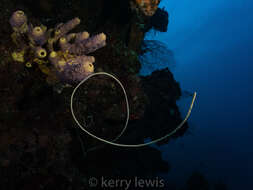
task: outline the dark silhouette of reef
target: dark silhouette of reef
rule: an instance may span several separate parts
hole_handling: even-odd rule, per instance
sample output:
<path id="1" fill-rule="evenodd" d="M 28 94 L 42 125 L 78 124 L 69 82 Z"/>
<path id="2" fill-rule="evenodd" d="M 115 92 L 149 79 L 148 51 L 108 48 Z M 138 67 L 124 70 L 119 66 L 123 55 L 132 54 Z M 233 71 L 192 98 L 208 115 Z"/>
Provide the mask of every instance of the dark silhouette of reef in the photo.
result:
<path id="1" fill-rule="evenodd" d="M 0 88 L 0 189 L 45 189 L 89 189 L 89 177 L 129 177 L 138 176 L 144 178 L 152 178 L 163 172 L 168 172 L 170 168 L 169 164 L 162 159 L 161 152 L 151 146 L 138 149 L 126 149 L 104 145 L 88 136 L 78 129 L 72 118 L 69 106 L 71 93 L 74 88 L 65 88 L 60 95 L 45 81 L 46 77 L 36 65 L 28 69 L 24 64 L 13 61 L 10 55 L 15 47 L 10 36 L 12 32 L 8 22 L 12 13 L 19 9 L 24 10 L 34 25 L 45 24 L 49 27 L 77 16 L 82 20 L 82 24 L 74 30 L 79 31 L 86 31 L 96 34 L 103 32 L 107 35 L 107 46 L 92 54 L 96 57 L 95 72 L 102 71 L 111 73 L 117 76 L 126 88 L 130 106 L 130 120 L 129 127 L 117 142 L 130 144 L 143 143 L 147 138 L 156 139 L 166 134 L 172 130 L 182 121 L 180 113 L 176 105 L 176 101 L 182 94 L 179 86 L 168 69 L 153 72 L 151 76 L 143 77 L 138 76 L 141 65 L 138 57 L 141 52 L 141 47 L 147 27 L 165 31 L 165 24 L 161 27 L 154 24 L 153 19 L 165 16 L 163 23 L 168 23 L 168 14 L 161 10 L 152 17 L 147 17 L 132 10 L 129 4 L 129 0 L 87 0 L 83 1 L 79 0 L 48 0 L 35 2 L 28 0 L 19 1 L 15 0 L 10 1 L 4 0 L 0 5 L 1 10 L 0 24 L 5 27 L 0 28 Z M 85 120 L 89 122 L 90 131 L 109 140 L 114 139 L 121 131 L 125 120 L 126 112 L 125 104 L 122 92 L 115 82 L 105 77 L 97 77 L 88 81 L 78 92 L 74 103 L 76 114 L 81 121 Z M 173 138 L 182 136 L 187 128 L 186 124 Z M 169 138 L 158 144 L 168 143 Z"/>
<path id="2" fill-rule="evenodd" d="M 163 9 L 159 8 L 158 8 L 154 15 L 148 20 L 148 22 L 145 27 L 145 32 L 150 31 L 148 30 L 153 29 L 160 32 L 166 32 L 167 30 L 167 29 L 169 22 L 169 15 L 167 11 Z"/>

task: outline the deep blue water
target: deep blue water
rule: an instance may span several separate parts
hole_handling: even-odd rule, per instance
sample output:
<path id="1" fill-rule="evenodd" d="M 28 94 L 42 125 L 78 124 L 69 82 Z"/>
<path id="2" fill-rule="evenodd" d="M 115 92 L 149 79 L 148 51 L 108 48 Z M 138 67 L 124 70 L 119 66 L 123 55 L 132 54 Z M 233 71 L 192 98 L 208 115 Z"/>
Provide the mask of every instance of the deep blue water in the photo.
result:
<path id="1" fill-rule="evenodd" d="M 182 91 L 198 92 L 196 103 L 189 121 L 190 129 L 187 135 L 158 148 L 162 150 L 164 159 L 171 163 L 172 169 L 166 177 L 170 181 L 178 186 L 186 181 L 193 171 L 200 171 L 207 177 L 209 181 L 214 182 L 221 180 L 228 185 L 228 189 L 235 190 L 249 190 L 253 189 L 253 122 L 251 118 L 253 117 L 253 102 L 252 98 L 253 92 L 253 0 L 207 0 L 203 1 L 199 0 L 183 0 L 179 1 L 175 0 L 164 1 L 161 2 L 160 7 L 164 7 L 170 15 L 170 21 L 167 32 L 147 35 L 145 39 L 153 39 L 161 41 L 174 53 L 175 59 L 175 66 L 170 68 L 175 78 L 180 84 Z M 184 98 L 178 102 L 183 116 L 186 113 L 191 100 L 190 98 Z M 151 72 L 148 68 L 142 67 L 142 73 L 147 74 Z"/>

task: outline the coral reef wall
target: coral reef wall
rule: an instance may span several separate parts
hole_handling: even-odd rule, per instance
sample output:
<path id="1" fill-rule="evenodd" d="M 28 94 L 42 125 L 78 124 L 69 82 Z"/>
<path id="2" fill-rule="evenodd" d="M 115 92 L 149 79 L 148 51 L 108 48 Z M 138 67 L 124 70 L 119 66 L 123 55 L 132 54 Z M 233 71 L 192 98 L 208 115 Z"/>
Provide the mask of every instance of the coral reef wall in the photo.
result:
<path id="1" fill-rule="evenodd" d="M 50 66 L 56 65 L 61 66 L 57 56 L 76 62 L 93 62 L 94 72 L 105 71 L 116 75 L 126 88 L 130 106 L 130 119 L 129 128 L 119 141 L 123 143 L 143 143 L 146 138 L 154 139 L 173 129 L 182 119 L 175 103 L 181 92 L 178 84 L 168 70 L 158 71 L 150 77 L 142 77 L 138 75 L 141 66 L 139 55 L 145 32 L 154 25 L 146 26 L 155 15 L 154 11 L 157 7 L 157 3 L 145 10 L 141 3 L 137 8 L 132 8 L 129 0 L 40 0 L 35 3 L 31 0 L 3 0 L 0 4 L 1 11 L 0 24 L 5 27 L 0 27 L 0 57 L 0 91 L 1 95 L 0 108 L 0 189 L 88 189 L 89 185 L 88 181 L 90 177 L 102 175 L 107 176 L 135 176 L 148 177 L 153 176 L 160 172 L 169 172 L 169 164 L 162 160 L 161 152 L 152 147 L 147 147 L 137 150 L 120 149 L 102 144 L 79 131 L 72 119 L 69 107 L 71 93 L 76 82 L 82 79 L 74 80 L 73 86 L 63 89 L 56 83 L 51 82 L 62 78 L 55 72 L 51 72 Z M 97 77 L 88 81 L 78 92 L 74 103 L 76 114 L 82 121 L 87 123 L 88 130 L 102 137 L 112 141 L 121 131 L 126 117 L 126 108 L 123 94 L 117 83 L 105 77 Z M 97 41 L 96 37 L 101 37 L 103 43 L 96 43 L 95 47 L 84 52 L 82 48 L 76 48 L 75 43 L 83 38 Z M 15 16 L 11 15 L 19 9 L 26 14 L 15 22 Z M 154 108 L 158 109 L 162 102 L 162 112 L 153 113 Z M 53 29 L 49 36 L 40 35 L 47 31 Z M 182 136 L 187 126 L 180 133 L 173 137 Z M 104 37 L 103 32 L 106 36 L 106 46 L 104 46 Z M 54 43 L 50 45 L 48 39 L 53 39 Z M 80 18 L 81 24 L 78 19 L 71 20 L 76 17 Z M 71 53 L 66 55 L 62 50 Z M 59 36 L 58 30 L 64 35 Z M 141 1 L 131 1 L 137 4 Z M 162 126 L 158 129 L 157 123 Z M 89 32 L 91 39 L 85 31 Z M 168 139 L 161 143 L 166 143 Z"/>

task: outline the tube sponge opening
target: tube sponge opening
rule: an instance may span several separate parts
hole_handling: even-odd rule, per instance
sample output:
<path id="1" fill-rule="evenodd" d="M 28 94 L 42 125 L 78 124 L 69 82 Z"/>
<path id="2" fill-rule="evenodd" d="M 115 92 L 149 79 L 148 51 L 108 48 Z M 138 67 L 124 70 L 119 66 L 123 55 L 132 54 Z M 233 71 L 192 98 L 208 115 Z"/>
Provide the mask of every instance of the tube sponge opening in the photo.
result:
<path id="1" fill-rule="evenodd" d="M 12 15 L 9 21 L 12 27 L 18 28 L 20 27 L 27 22 L 27 18 L 24 12 L 20 10 L 16 11 L 12 14 Z"/>

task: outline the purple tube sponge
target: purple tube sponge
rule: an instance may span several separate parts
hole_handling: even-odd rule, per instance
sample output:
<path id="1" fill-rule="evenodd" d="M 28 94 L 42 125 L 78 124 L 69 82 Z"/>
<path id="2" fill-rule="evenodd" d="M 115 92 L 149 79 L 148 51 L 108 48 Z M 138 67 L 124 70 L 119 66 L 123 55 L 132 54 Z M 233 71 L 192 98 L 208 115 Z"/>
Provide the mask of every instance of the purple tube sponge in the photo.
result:
<path id="1" fill-rule="evenodd" d="M 97 50 L 105 46 L 106 44 L 106 35 L 103 33 L 96 35 L 83 40 L 77 42 L 73 44 L 69 45 L 69 47 L 67 48 L 70 53 L 73 54 L 79 55 L 88 54 Z"/>
<path id="2" fill-rule="evenodd" d="M 55 33 L 55 39 L 56 41 L 60 38 L 64 36 L 70 31 L 75 28 L 79 23 L 80 25 L 80 19 L 76 17 L 76 18 L 73 19 L 68 21 L 67 23 L 58 25 L 56 28 Z"/>
<path id="3" fill-rule="evenodd" d="M 73 33 L 69 34 L 65 37 L 61 37 L 59 41 L 59 45 L 60 45 L 62 51 L 71 51 L 70 53 L 76 54 L 75 53 L 75 51 L 71 52 L 73 51 L 70 50 L 77 49 L 78 44 L 85 40 L 89 38 L 89 33 L 87 32 L 81 32 L 79 33 Z M 71 40 L 74 40 L 74 43 L 70 43 Z M 81 53 L 80 54 L 81 56 Z"/>
<path id="4" fill-rule="evenodd" d="M 46 27 L 44 27 L 38 26 L 34 27 L 31 25 L 30 25 L 28 30 L 28 34 L 29 38 L 32 43 L 33 44 L 41 46 L 45 44 L 47 41 L 46 31 Z"/>
<path id="5" fill-rule="evenodd" d="M 85 78 L 90 74 L 94 72 L 94 68 L 93 63 L 95 61 L 94 57 L 90 56 L 88 56 L 82 55 L 84 56 L 79 56 L 74 59 L 70 60 L 67 62 L 63 72 L 60 74 L 62 74 L 61 77 L 62 80 L 68 82 L 79 82 Z"/>
<path id="6" fill-rule="evenodd" d="M 75 33 L 71 33 L 69 34 L 65 37 L 68 42 L 74 39 L 75 39 L 77 34 Z"/>
<path id="7" fill-rule="evenodd" d="M 79 43 L 83 41 L 84 40 L 88 39 L 89 37 L 89 33 L 87 32 L 81 32 L 76 34 L 75 43 Z"/>
<path id="8" fill-rule="evenodd" d="M 65 52 L 69 50 L 71 46 L 71 44 L 69 43 L 67 38 L 63 37 L 61 39 L 60 37 L 59 43 L 61 50 Z"/>
<path id="9" fill-rule="evenodd" d="M 51 52 L 49 57 L 50 61 L 54 66 L 56 69 L 58 78 L 63 82 L 71 83 L 76 82 L 78 82 L 82 80 L 90 74 L 94 72 L 94 68 L 93 63 L 95 62 L 95 58 L 92 56 L 85 56 L 85 55 L 74 57 L 66 58 L 62 56 L 58 55 L 58 53 L 56 52 Z"/>
<path id="10" fill-rule="evenodd" d="M 42 59 L 46 57 L 47 56 L 47 52 L 46 49 L 43 48 L 39 46 L 37 47 L 36 47 L 33 49 L 35 54 L 35 57 Z"/>
<path id="11" fill-rule="evenodd" d="M 10 24 L 15 32 L 22 33 L 26 33 L 28 29 L 27 22 L 27 18 L 24 12 L 20 10 L 16 11 L 12 14 L 12 15 L 9 21 Z"/>
<path id="12" fill-rule="evenodd" d="M 52 51 L 49 56 L 49 59 L 53 66 L 54 65 L 56 67 L 60 59 L 59 55 L 56 53 L 58 52 Z"/>
<path id="13" fill-rule="evenodd" d="M 92 63 L 84 63 L 86 64 L 81 64 L 75 65 L 70 67 L 70 66 L 65 69 L 62 73 L 58 73 L 61 75 L 59 75 L 61 79 L 61 80 L 68 83 L 79 82 L 85 78 L 90 74 L 94 72 L 94 67 Z M 88 69 L 90 70 L 85 70 Z"/>
<path id="14" fill-rule="evenodd" d="M 103 33 L 96 35 L 90 37 L 89 33 L 85 31 L 77 33 L 68 33 L 80 23 L 80 18 L 75 18 L 65 23 L 58 24 L 55 28 L 48 29 L 42 25 L 33 27 L 32 24 L 27 25 L 27 18 L 23 11 L 15 11 L 9 20 L 14 32 L 11 37 L 16 44 L 22 51 L 21 62 L 35 62 L 40 64 L 40 68 L 45 74 L 55 75 L 58 81 L 65 83 L 69 83 L 78 82 L 82 80 L 90 74 L 94 72 L 94 68 L 93 64 L 95 61 L 95 57 L 86 55 L 106 45 L 106 35 Z M 44 72 L 42 68 L 41 64 L 47 64 L 47 65 L 43 65 L 51 72 Z M 16 52 L 13 52 L 13 57 L 17 57 Z M 48 65 L 48 60 L 52 66 Z M 27 54 L 27 58 L 23 56 Z"/>
<path id="15" fill-rule="evenodd" d="M 73 19 L 68 21 L 68 22 L 64 24 L 62 23 L 56 26 L 56 28 L 54 30 L 54 37 L 48 39 L 48 45 L 47 43 L 48 48 L 50 51 L 54 51 L 54 48 L 53 47 L 56 42 L 62 37 L 65 37 L 68 32 L 73 29 L 79 24 L 80 24 L 80 19 L 76 17 L 76 18 Z"/>

